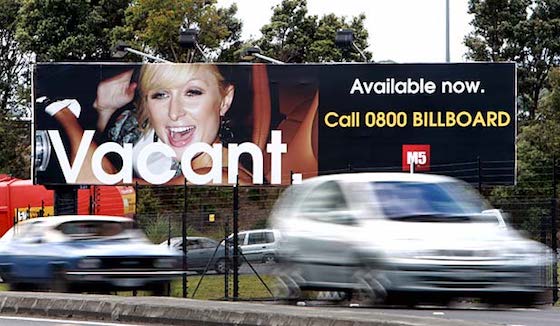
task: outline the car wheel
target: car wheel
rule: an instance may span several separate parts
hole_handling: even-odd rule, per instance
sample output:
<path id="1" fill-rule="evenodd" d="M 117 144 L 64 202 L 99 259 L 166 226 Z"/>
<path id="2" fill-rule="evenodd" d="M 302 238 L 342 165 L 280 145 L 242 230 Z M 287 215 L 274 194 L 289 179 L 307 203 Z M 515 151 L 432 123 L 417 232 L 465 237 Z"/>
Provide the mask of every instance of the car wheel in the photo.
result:
<path id="1" fill-rule="evenodd" d="M 372 302 L 375 303 L 383 302 L 387 298 L 387 293 L 384 278 L 380 272 L 374 268 L 364 266 L 357 271 L 354 275 L 354 281 L 357 285 L 359 292 Z"/>
<path id="2" fill-rule="evenodd" d="M 215 264 L 214 269 L 218 274 L 224 274 L 226 271 L 226 261 L 224 258 L 220 258 Z"/>
<path id="3" fill-rule="evenodd" d="M 303 293 L 296 279 L 298 280 L 297 271 L 289 265 L 285 265 L 277 268 L 273 273 L 276 277 L 275 283 L 273 282 L 271 290 L 275 300 L 282 300 L 291 303 L 295 302 L 299 300 L 303 297 Z"/>
<path id="4" fill-rule="evenodd" d="M 265 263 L 275 263 L 276 261 L 276 259 L 274 255 L 272 254 L 268 254 L 264 256 L 262 262 Z"/>
<path id="5" fill-rule="evenodd" d="M 60 269 L 61 270 L 56 270 L 53 275 L 53 278 L 51 282 L 50 289 L 53 292 L 59 292 L 63 293 L 69 291 L 69 285 L 68 281 L 64 272 L 64 270 Z"/>

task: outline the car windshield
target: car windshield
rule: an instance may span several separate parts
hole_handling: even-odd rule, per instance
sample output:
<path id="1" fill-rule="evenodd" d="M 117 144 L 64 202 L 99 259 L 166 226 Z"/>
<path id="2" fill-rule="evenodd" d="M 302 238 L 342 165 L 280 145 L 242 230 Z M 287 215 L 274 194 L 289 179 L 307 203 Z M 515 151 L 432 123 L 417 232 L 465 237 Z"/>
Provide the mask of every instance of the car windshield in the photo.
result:
<path id="1" fill-rule="evenodd" d="M 466 184 L 459 182 L 431 183 L 410 182 L 375 182 L 374 191 L 384 213 L 388 218 L 404 220 L 446 221 L 451 220 L 497 222 L 497 220 L 491 216 L 480 214 L 483 210 L 491 208 L 479 195 Z"/>
<path id="2" fill-rule="evenodd" d="M 133 222 L 103 221 L 98 221 L 84 220 L 82 221 L 74 221 L 62 223 L 56 229 L 72 239 L 75 240 L 104 239 L 128 239 L 131 237 L 131 233 L 126 231 L 133 230 Z"/>

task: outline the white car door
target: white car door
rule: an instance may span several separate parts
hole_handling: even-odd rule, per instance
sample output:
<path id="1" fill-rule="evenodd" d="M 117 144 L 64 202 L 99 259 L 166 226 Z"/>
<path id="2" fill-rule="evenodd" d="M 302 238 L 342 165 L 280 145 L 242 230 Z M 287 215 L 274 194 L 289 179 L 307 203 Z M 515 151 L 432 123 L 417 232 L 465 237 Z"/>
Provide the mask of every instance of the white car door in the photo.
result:
<path id="1" fill-rule="evenodd" d="M 357 264 L 353 239 L 359 230 L 356 217 L 350 209 L 344 194 L 338 183 L 334 181 L 327 181 L 316 186 L 301 199 L 301 203 L 298 207 L 293 222 L 299 224 L 293 228 L 296 232 L 286 234 L 295 245 L 298 251 L 293 254 L 304 274 L 304 278 L 313 283 L 350 283 Z"/>

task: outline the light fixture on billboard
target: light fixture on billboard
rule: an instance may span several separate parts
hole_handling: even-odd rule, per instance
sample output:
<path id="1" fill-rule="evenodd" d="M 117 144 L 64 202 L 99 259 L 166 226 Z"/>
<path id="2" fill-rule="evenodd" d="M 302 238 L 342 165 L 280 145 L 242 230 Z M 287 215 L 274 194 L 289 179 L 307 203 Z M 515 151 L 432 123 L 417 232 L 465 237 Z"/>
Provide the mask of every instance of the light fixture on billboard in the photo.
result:
<path id="1" fill-rule="evenodd" d="M 336 32 L 335 41 L 335 43 L 338 47 L 343 48 L 353 47 L 356 51 L 358 51 L 362 58 L 363 58 L 364 62 L 368 62 L 369 61 L 366 56 L 364 52 L 359 48 L 355 42 L 354 34 L 352 29 L 341 29 Z"/>
<path id="2" fill-rule="evenodd" d="M 118 41 L 111 50 L 111 57 L 121 59 L 129 53 L 132 53 L 140 56 L 146 58 L 150 59 L 156 62 L 165 63 L 172 63 L 172 62 L 143 52 L 132 48 L 126 43 L 122 41 Z"/>
<path id="3" fill-rule="evenodd" d="M 285 62 L 266 56 L 261 54 L 261 49 L 256 46 L 252 46 L 254 47 L 249 47 L 245 49 L 241 52 L 241 59 L 245 61 L 251 61 L 255 59 L 256 58 L 275 64 L 285 64 Z"/>
<path id="4" fill-rule="evenodd" d="M 37 130 L 35 134 L 35 167 L 37 171 L 46 171 L 48 165 L 50 160 L 51 152 L 51 147 L 49 139 L 46 130 Z"/>
<path id="5" fill-rule="evenodd" d="M 181 28 L 179 34 L 178 42 L 180 46 L 186 49 L 196 49 L 203 57 L 205 62 L 209 62 L 209 59 L 203 51 L 198 42 L 199 29 L 193 28 Z"/>

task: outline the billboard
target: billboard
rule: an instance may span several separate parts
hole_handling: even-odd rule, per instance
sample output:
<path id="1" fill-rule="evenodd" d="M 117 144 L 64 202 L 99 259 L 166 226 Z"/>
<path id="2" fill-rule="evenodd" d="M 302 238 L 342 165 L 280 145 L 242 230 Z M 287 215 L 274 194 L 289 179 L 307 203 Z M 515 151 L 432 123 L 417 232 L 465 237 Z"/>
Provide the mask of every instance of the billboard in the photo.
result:
<path id="1" fill-rule="evenodd" d="M 80 64 L 49 63 L 35 65 L 33 71 L 34 135 L 34 181 L 39 184 L 126 184 L 138 182 L 152 184 L 290 184 L 315 175 L 391 167 L 404 171 L 433 171 L 433 167 L 456 162 L 515 162 L 516 110 L 516 72 L 514 63 L 414 64 L 297 64 L 275 65 L 251 64 L 116 64 L 101 63 Z M 495 180 L 506 184 L 515 182 L 515 164 L 509 164 Z"/>

